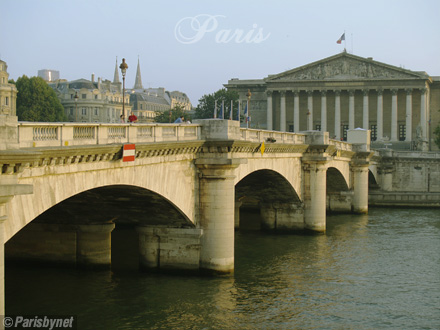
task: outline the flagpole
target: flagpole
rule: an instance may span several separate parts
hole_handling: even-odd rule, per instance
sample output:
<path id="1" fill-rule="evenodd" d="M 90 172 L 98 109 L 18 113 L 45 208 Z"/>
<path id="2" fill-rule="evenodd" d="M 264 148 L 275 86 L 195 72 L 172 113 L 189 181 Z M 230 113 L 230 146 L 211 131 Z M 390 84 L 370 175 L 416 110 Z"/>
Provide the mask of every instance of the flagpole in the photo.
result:
<path id="1" fill-rule="evenodd" d="M 347 38 L 345 36 L 345 29 L 344 32 L 344 49 L 346 52 L 346 40 Z"/>
<path id="2" fill-rule="evenodd" d="M 214 116 L 214 119 L 218 118 L 217 117 L 217 100 L 215 100 Z"/>
<path id="3" fill-rule="evenodd" d="M 246 95 L 247 97 L 247 114 L 248 118 L 247 123 L 247 128 L 249 128 L 249 123 L 251 119 L 250 112 L 250 103 L 251 93 L 249 89 L 248 90 L 248 91 Z"/>
<path id="4" fill-rule="evenodd" d="M 237 115 L 237 119 L 240 123 L 240 100 L 238 100 L 238 108 Z"/>
<path id="5" fill-rule="evenodd" d="M 224 119 L 224 115 L 225 109 L 224 104 L 224 100 L 222 100 L 222 108 L 221 115 L 221 119 Z"/>
<path id="6" fill-rule="evenodd" d="M 231 100 L 230 115 L 229 119 L 232 120 L 233 118 L 233 100 Z"/>

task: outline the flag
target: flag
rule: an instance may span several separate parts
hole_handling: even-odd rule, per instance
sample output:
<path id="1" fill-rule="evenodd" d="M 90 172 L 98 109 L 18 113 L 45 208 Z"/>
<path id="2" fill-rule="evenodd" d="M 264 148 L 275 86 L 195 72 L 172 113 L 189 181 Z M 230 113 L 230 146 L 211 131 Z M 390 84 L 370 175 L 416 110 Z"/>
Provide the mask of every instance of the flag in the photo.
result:
<path id="1" fill-rule="evenodd" d="M 134 161 L 135 159 L 135 144 L 124 144 L 123 147 L 123 151 L 122 160 L 123 162 L 127 162 Z"/>
<path id="2" fill-rule="evenodd" d="M 345 40 L 345 31 L 342 36 L 337 40 L 337 44 L 341 44 L 342 41 Z"/>
<path id="3" fill-rule="evenodd" d="M 264 155 L 265 149 L 265 145 L 263 140 L 261 147 L 260 148 L 261 155 Z"/>
<path id="4" fill-rule="evenodd" d="M 215 100 L 214 115 L 214 119 L 218 118 L 217 117 L 217 100 Z"/>
<path id="5" fill-rule="evenodd" d="M 246 102 L 245 110 L 244 111 L 245 121 L 247 124 L 248 120 L 248 106 Z"/>

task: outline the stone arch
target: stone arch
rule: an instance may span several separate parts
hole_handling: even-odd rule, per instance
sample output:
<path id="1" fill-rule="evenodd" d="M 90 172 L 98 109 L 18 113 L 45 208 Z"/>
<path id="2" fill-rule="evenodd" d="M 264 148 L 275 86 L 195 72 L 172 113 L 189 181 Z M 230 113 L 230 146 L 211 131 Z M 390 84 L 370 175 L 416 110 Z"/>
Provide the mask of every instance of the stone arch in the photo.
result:
<path id="1" fill-rule="evenodd" d="M 303 205 L 297 193 L 288 180 L 278 172 L 266 169 L 260 169 L 249 174 L 240 180 L 235 186 L 236 210 L 236 227 L 239 227 L 240 215 L 238 208 L 250 212 L 259 222 L 256 227 L 254 222 L 254 228 L 274 230 L 289 230 L 302 229 L 303 225 Z M 292 222 L 299 222 L 302 224 L 299 225 Z"/>
<path id="2" fill-rule="evenodd" d="M 53 223 L 70 225 L 81 224 L 95 224 L 113 222 L 128 225 L 134 225 L 165 226 L 178 228 L 189 227 L 194 227 L 194 225 L 182 211 L 173 203 L 163 196 L 157 193 L 143 187 L 128 185 L 109 185 L 91 189 L 72 196 L 55 205 L 37 217 L 34 221 L 40 223 Z"/>
<path id="3" fill-rule="evenodd" d="M 15 196 L 8 205 L 8 219 L 4 223 L 5 241 L 41 214 L 60 202 L 84 192 L 97 188 L 109 186 L 130 186 L 148 190 L 161 196 L 173 204 L 189 219 L 195 224 L 195 214 L 196 174 L 195 168 L 191 160 L 175 163 L 158 163 L 119 168 L 112 168 L 110 163 L 107 168 L 95 171 L 92 163 L 89 169 L 85 167 L 80 172 L 62 173 L 55 175 L 31 176 L 32 172 L 23 174 L 18 183 L 26 183 L 31 182 L 33 186 L 33 194 Z"/>
<path id="4" fill-rule="evenodd" d="M 376 178 L 377 176 L 377 171 L 375 174 L 374 172 L 371 167 L 370 169 L 369 167 L 368 176 L 368 186 L 369 190 L 376 190 L 380 189 L 380 187 Z"/>
<path id="5" fill-rule="evenodd" d="M 344 213 L 351 212 L 352 206 L 352 201 L 353 193 L 349 190 L 349 186 L 344 176 L 340 171 L 340 170 L 334 167 L 328 167 L 326 175 L 326 195 L 327 193 L 326 208 L 327 212 L 332 213 Z"/>

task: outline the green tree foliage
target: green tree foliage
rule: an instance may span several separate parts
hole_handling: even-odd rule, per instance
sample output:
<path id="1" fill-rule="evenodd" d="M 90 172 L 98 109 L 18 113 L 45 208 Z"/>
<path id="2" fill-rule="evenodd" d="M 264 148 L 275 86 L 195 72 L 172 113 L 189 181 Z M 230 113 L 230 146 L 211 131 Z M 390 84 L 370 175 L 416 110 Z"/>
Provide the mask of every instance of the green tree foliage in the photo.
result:
<path id="1" fill-rule="evenodd" d="M 434 141 L 436 145 L 437 145 L 439 149 L 440 147 L 440 124 L 439 124 L 434 131 L 434 137 L 435 135 Z"/>
<path id="2" fill-rule="evenodd" d="M 22 121 L 55 122 L 66 121 L 63 107 L 56 95 L 54 90 L 40 77 L 33 77 L 29 78 L 24 75 L 17 79 L 16 86 L 18 91 L 17 98 L 17 112 L 18 120 Z"/>
<path id="3" fill-rule="evenodd" d="M 184 110 L 184 106 L 179 104 L 178 103 L 175 107 L 169 110 L 163 112 L 161 111 L 157 111 L 156 114 L 155 118 L 155 122 L 162 123 L 172 123 L 179 117 L 183 115 L 185 117 L 185 121 L 191 120 L 191 119 L 188 114 L 187 111 Z"/>
<path id="4" fill-rule="evenodd" d="M 224 115 L 225 119 L 229 118 L 229 111 L 231 104 L 231 99 L 233 102 L 233 119 L 237 118 L 238 105 L 238 101 L 239 97 L 238 92 L 234 91 L 229 91 L 225 89 L 221 89 L 212 94 L 201 96 L 203 97 L 199 99 L 199 103 L 195 111 L 195 118 L 203 119 L 208 118 L 213 118 L 214 116 L 215 101 L 217 100 L 217 114 L 219 115 L 220 108 L 223 100 L 224 102 L 225 108 L 228 108 Z M 240 111 L 243 112 L 243 109 Z"/>

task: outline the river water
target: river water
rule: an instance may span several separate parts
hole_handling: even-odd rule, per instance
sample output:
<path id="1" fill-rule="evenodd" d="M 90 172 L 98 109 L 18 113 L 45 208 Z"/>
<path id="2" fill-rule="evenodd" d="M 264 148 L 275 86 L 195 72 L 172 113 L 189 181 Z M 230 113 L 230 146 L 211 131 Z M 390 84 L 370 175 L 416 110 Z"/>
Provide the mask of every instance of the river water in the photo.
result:
<path id="1" fill-rule="evenodd" d="M 112 271 L 88 271 L 6 265 L 6 314 L 47 315 L 78 315 L 78 329 L 440 329 L 440 210 L 398 209 L 371 208 L 368 215 L 337 215 L 327 217 L 327 234 L 315 236 L 285 235 L 269 235 L 254 231 L 236 233 L 235 250 L 235 272 L 233 276 L 209 277 L 166 275 L 151 275 L 138 272 L 133 266 L 121 267 Z M 127 242 L 127 250 L 136 246 Z M 127 256 L 127 265 L 133 265 Z"/>

